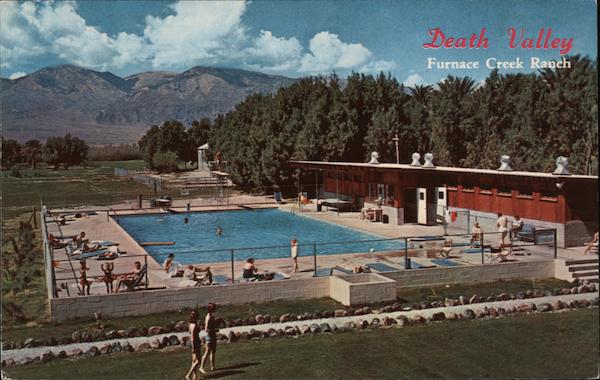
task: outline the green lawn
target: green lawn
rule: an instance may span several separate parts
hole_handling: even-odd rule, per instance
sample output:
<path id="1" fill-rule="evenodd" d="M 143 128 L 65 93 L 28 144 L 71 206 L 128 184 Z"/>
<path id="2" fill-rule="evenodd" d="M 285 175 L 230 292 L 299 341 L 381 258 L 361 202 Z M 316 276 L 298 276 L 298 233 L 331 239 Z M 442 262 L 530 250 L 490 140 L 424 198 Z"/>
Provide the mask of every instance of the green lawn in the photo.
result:
<path id="1" fill-rule="evenodd" d="M 351 332 L 342 334 L 307 336 L 296 339 L 278 338 L 219 346 L 217 364 L 220 369 L 206 378 L 396 378 L 483 377 L 506 378 L 522 377 L 543 378 L 585 378 L 596 377 L 598 373 L 598 308 L 557 314 L 540 314 L 515 316 L 501 319 L 448 322 L 437 324 Z M 19 379 L 161 379 L 182 378 L 188 368 L 190 357 L 190 350 L 177 349 L 169 351 L 110 355 L 89 359 L 59 360 L 44 364 L 11 367 L 6 371 L 9 376 Z"/>
<path id="2" fill-rule="evenodd" d="M 536 289 L 545 290 L 550 290 L 557 288 L 571 287 L 570 282 L 551 278 L 540 280 L 528 280 L 518 279 L 475 284 L 455 284 L 447 286 L 440 286 L 402 289 L 398 293 L 398 297 L 410 303 L 416 302 L 442 300 L 445 298 L 457 298 L 462 295 L 467 298 L 476 294 L 480 296 L 486 297 L 490 295 L 496 295 L 502 292 L 516 294 L 517 292 Z"/>
<path id="3" fill-rule="evenodd" d="M 468 299 L 472 295 L 477 294 L 481 296 L 485 296 L 502 292 L 513 293 L 530 289 L 548 289 L 569 286 L 569 282 L 553 279 L 535 281 L 525 280 L 504 281 L 478 284 L 427 287 L 403 290 L 400 295 L 403 303 L 410 304 L 426 301 L 442 300 L 446 297 L 458 298 L 461 294 Z M 259 314 L 280 315 L 286 313 L 295 313 L 333 311 L 344 306 L 331 299 L 323 298 L 317 299 L 273 302 L 260 304 L 234 305 L 220 307 L 219 315 L 224 318 L 242 318 Z M 34 326 L 28 325 L 5 326 L 3 336 L 6 341 L 20 341 L 30 338 L 67 337 L 77 330 L 95 327 L 95 321 L 89 320 L 82 320 L 66 323 L 39 323 Z M 186 320 L 187 312 L 175 311 L 164 313 L 133 317 L 126 317 L 107 319 L 102 322 L 105 326 L 106 331 L 112 330 L 125 329 L 132 326 L 140 328 L 145 326 L 162 325 L 171 321 Z"/>
<path id="4" fill-rule="evenodd" d="M 39 208 L 41 199 L 51 208 L 55 207 L 59 208 L 89 205 L 106 205 L 126 199 L 135 199 L 138 193 L 147 197 L 153 195 L 153 190 L 139 183 L 113 175 L 113 167 L 124 167 L 130 169 L 139 169 L 143 167 L 143 161 L 116 161 L 114 162 L 94 162 L 88 167 L 56 170 L 48 169 L 27 169 L 21 170 L 21 178 L 10 177 L 10 172 L 2 173 L 3 214 L 5 218 L 10 218 L 24 212 L 30 211 L 34 206 Z"/>
<path id="5" fill-rule="evenodd" d="M 342 305 L 329 298 L 291 301 L 282 301 L 257 304 L 219 306 L 219 316 L 225 318 L 240 318 L 252 316 L 259 314 L 280 315 L 287 313 L 321 312 L 342 307 Z M 43 339 L 52 336 L 56 338 L 70 336 L 76 330 L 96 327 L 96 322 L 91 320 L 83 320 L 66 323 L 48 323 L 32 325 L 8 326 L 3 330 L 3 340 L 8 341 L 24 340 L 30 337 Z M 187 320 L 190 311 L 175 311 L 171 312 L 132 317 L 124 317 L 102 320 L 106 331 L 112 330 L 125 329 L 132 326 L 140 328 L 145 326 L 162 325 L 169 322 L 176 322 L 180 320 Z M 205 310 L 200 309 L 202 316 Z"/>

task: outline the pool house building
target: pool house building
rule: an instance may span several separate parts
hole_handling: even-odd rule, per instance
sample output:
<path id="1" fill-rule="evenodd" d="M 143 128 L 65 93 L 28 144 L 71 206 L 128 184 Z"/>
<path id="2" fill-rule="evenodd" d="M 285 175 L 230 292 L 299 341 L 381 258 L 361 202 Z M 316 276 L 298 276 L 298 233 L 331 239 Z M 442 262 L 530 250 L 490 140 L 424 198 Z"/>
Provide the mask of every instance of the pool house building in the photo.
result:
<path id="1" fill-rule="evenodd" d="M 376 158 L 369 163 L 305 161 L 290 161 L 290 166 L 300 170 L 317 171 L 318 178 L 323 178 L 319 195 L 340 208 L 344 205 L 359 209 L 363 207 L 382 210 L 380 221 L 393 224 L 416 223 L 426 225 L 433 225 L 455 220 L 458 214 L 465 213 L 488 221 L 487 230 L 491 233 L 498 211 L 509 217 L 519 216 L 524 223 L 539 227 L 557 229 L 557 244 L 562 247 L 577 246 L 590 240 L 598 224 L 598 176 L 570 175 L 566 168 L 566 159 L 560 156 L 557 162 L 557 170 L 553 173 L 519 171 L 511 170 L 507 156 L 503 158 L 502 166 L 497 170 L 434 166 L 431 155 L 425 155 L 426 164 L 419 164 L 420 155 L 416 154 L 411 164 L 378 163 Z"/>

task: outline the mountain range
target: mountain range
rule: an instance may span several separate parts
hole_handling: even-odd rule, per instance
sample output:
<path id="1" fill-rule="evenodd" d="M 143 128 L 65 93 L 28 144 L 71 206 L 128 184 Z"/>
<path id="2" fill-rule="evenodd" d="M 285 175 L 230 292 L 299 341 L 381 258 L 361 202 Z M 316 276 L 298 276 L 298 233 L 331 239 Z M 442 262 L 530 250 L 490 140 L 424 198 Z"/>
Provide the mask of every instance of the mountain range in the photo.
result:
<path id="1" fill-rule="evenodd" d="M 151 125 L 174 119 L 188 125 L 193 121 L 204 117 L 211 118 L 231 110 L 248 96 L 255 93 L 272 93 L 295 82 L 291 78 L 235 69 L 207 67 L 194 67 L 182 73 L 164 72 L 144 72 L 122 78 L 109 72 L 99 72 L 71 65 L 45 68 L 15 80 L 0 78 L 0 88 L 2 135 L 6 138 L 13 138 L 22 142 L 34 138 L 43 140 L 50 136 L 62 135 L 69 133 L 97 145 L 136 142 Z"/>

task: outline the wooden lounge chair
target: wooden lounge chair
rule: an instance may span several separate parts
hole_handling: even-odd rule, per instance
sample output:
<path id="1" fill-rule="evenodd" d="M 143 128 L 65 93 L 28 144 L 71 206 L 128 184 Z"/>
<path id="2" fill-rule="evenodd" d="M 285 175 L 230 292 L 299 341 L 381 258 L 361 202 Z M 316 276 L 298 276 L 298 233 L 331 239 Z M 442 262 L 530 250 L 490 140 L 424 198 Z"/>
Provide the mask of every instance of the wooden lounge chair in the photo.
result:
<path id="1" fill-rule="evenodd" d="M 490 259 L 490 263 L 499 263 L 509 261 L 507 257 L 513 253 L 513 245 L 511 244 L 501 244 L 499 248 L 495 249 L 491 249 L 490 253 L 486 254 Z"/>
<path id="2" fill-rule="evenodd" d="M 194 286 L 201 286 L 212 285 L 213 283 L 213 278 L 212 274 L 209 269 L 205 271 L 198 272 L 194 272 L 194 277 L 191 279 L 195 282 Z M 197 273 L 201 273 L 200 275 Z"/>
<path id="3" fill-rule="evenodd" d="M 122 284 L 126 286 L 126 290 L 129 291 L 134 291 L 143 286 L 145 287 L 148 284 L 144 283 L 147 271 L 147 265 L 144 265 L 134 279 L 130 280 L 122 280 Z"/>
<path id="4" fill-rule="evenodd" d="M 453 241 L 451 240 L 445 240 L 443 246 L 441 246 L 437 247 L 435 251 L 441 258 L 446 258 L 444 259 L 450 258 L 450 255 L 454 248 L 453 247 Z"/>

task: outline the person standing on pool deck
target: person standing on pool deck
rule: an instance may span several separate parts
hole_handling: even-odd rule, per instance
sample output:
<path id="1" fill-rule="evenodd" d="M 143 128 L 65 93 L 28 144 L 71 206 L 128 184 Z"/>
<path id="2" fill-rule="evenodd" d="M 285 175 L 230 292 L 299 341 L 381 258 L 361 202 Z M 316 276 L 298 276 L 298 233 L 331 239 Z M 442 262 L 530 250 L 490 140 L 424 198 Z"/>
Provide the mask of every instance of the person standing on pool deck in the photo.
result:
<path id="1" fill-rule="evenodd" d="M 291 240 L 291 255 L 294 265 L 294 273 L 298 272 L 298 242 L 295 238 Z"/>
<path id="2" fill-rule="evenodd" d="M 497 213 L 498 218 L 496 224 L 498 228 L 498 230 L 501 234 L 501 242 L 504 246 L 505 242 L 505 239 L 507 235 L 508 231 L 508 221 L 506 217 L 501 213 Z"/>
<path id="3" fill-rule="evenodd" d="M 210 302 L 207 306 L 207 314 L 204 321 L 204 328 L 206 332 L 205 343 L 205 349 L 199 368 L 200 372 L 205 373 L 204 366 L 207 358 L 210 355 L 211 372 L 216 369 L 215 360 L 217 344 L 217 323 L 215 318 L 213 314 L 216 309 L 216 304 Z"/>

